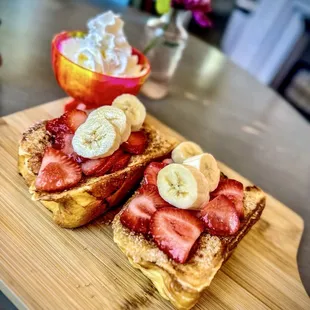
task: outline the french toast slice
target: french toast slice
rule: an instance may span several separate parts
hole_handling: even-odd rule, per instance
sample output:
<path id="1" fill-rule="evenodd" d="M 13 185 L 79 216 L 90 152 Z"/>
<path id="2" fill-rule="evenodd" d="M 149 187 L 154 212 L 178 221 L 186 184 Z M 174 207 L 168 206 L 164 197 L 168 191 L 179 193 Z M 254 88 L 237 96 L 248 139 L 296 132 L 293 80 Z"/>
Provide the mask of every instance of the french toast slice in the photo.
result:
<path id="1" fill-rule="evenodd" d="M 196 304 L 203 290 L 209 286 L 216 273 L 230 256 L 233 250 L 250 229 L 258 220 L 265 206 L 265 196 L 262 190 L 255 186 L 250 186 L 245 188 L 243 202 L 245 214 L 244 218 L 241 222 L 240 228 L 237 233 L 231 236 L 223 237 L 213 236 L 205 232 L 201 236 L 198 242 L 198 246 L 192 257 L 186 263 L 181 264 L 169 259 L 167 255 L 159 249 L 153 241 L 145 238 L 142 234 L 136 234 L 121 224 L 120 218 L 122 213 L 128 205 L 133 197 L 129 200 L 113 221 L 113 226 L 114 240 L 121 250 L 127 257 L 132 266 L 138 269 L 147 277 L 152 281 L 162 297 L 168 300 L 178 309 L 189 309 Z"/>
<path id="2" fill-rule="evenodd" d="M 51 145 L 51 136 L 45 127 L 46 121 L 42 121 L 35 124 L 26 131 L 23 135 L 19 145 L 18 158 L 18 169 L 20 173 L 24 178 L 28 186 L 33 200 L 38 200 L 53 213 L 53 220 L 59 225 L 66 228 L 73 228 L 78 227 L 87 223 L 94 219 L 109 209 L 123 201 L 142 178 L 144 169 L 150 162 L 163 157 L 169 154 L 176 144 L 176 140 L 172 138 L 164 136 L 147 122 L 144 123 L 142 129 L 147 135 L 148 143 L 147 147 L 143 154 L 139 155 L 133 155 L 127 167 L 118 171 L 98 177 L 85 177 L 74 187 L 64 191 L 51 193 L 36 190 L 34 184 L 41 165 L 42 160 L 45 149 Z"/>

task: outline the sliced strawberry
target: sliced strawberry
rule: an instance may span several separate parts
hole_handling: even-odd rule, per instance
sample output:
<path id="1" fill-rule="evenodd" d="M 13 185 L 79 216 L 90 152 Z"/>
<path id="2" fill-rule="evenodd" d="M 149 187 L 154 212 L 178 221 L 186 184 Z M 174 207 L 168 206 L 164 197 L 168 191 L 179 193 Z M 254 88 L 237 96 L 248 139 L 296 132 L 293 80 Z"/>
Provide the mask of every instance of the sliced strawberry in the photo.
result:
<path id="1" fill-rule="evenodd" d="M 64 143 L 62 148 L 61 149 L 62 152 L 69 156 L 70 155 L 75 152 L 74 151 L 72 144 L 72 139 L 74 135 L 75 134 L 65 134 L 64 133 L 63 138 Z"/>
<path id="2" fill-rule="evenodd" d="M 111 165 L 108 165 L 109 161 L 109 157 L 105 157 L 105 158 L 94 159 L 90 159 L 85 162 L 81 164 L 81 167 L 82 171 L 86 176 L 97 175 L 98 171 L 105 171 L 103 174 L 108 171 L 111 167 Z"/>
<path id="3" fill-rule="evenodd" d="M 87 116 L 86 112 L 79 110 L 75 110 L 77 109 L 67 112 L 62 115 L 58 118 L 57 118 L 47 121 L 46 128 L 51 134 L 57 137 L 61 138 L 61 135 L 64 134 L 70 133 L 74 133 L 79 126 L 86 121 L 87 117 Z"/>
<path id="4" fill-rule="evenodd" d="M 69 128 L 72 132 L 75 132 L 80 125 L 86 121 L 87 117 L 87 113 L 81 110 L 78 110 L 76 109 L 69 112 L 67 112 L 61 117 L 63 117 L 65 122 Z"/>
<path id="5" fill-rule="evenodd" d="M 71 132 L 69 128 L 65 122 L 64 121 L 62 117 L 57 118 L 53 119 L 52 119 L 46 122 L 46 130 L 50 132 L 51 134 L 56 136 L 60 136 L 65 133 L 69 133 Z"/>
<path id="6" fill-rule="evenodd" d="M 72 144 L 72 139 L 74 135 L 72 134 L 64 134 L 63 137 L 63 141 L 61 149 L 61 151 L 67 155 L 75 161 L 80 164 L 86 161 L 87 161 L 87 159 L 83 157 L 78 155 L 74 150 Z M 54 148 L 54 145 L 53 146 Z"/>
<path id="7" fill-rule="evenodd" d="M 170 164 L 174 162 L 173 161 L 171 158 L 167 158 L 162 161 L 162 162 L 166 164 Z"/>
<path id="8" fill-rule="evenodd" d="M 125 210 L 121 215 L 120 220 L 122 224 L 131 230 L 135 232 L 140 233 L 147 234 L 149 231 L 150 220 L 152 215 L 156 210 L 155 204 L 151 199 L 143 195 L 139 195 L 132 199 L 128 206 Z"/>
<path id="9" fill-rule="evenodd" d="M 224 195 L 228 197 L 234 204 L 238 214 L 239 218 L 243 218 L 244 214 L 243 199 L 244 194 L 243 189 L 243 185 L 242 183 L 232 179 L 227 179 L 221 178 L 221 179 L 217 188 L 212 192 L 211 193 L 211 198 L 215 198 L 219 195 Z"/>
<path id="10" fill-rule="evenodd" d="M 61 151 L 51 148 L 47 148 L 44 155 L 42 162 L 35 184 L 37 190 L 45 191 L 49 192 L 65 190 L 77 184 L 80 180 L 82 176 L 80 166 L 63 153 Z"/>
<path id="11" fill-rule="evenodd" d="M 112 155 L 107 157 L 96 159 L 92 159 L 85 161 L 87 162 L 82 163 L 81 167 L 84 174 L 88 176 L 101 176 L 109 172 L 113 166 L 119 159 L 123 154 L 124 154 L 122 150 L 118 149 L 120 150 L 115 151 Z"/>
<path id="12" fill-rule="evenodd" d="M 192 213 L 195 217 L 200 218 L 201 218 L 201 210 L 187 210 L 191 212 L 191 215 Z"/>
<path id="13" fill-rule="evenodd" d="M 145 151 L 147 144 L 147 138 L 145 132 L 141 131 L 136 131 L 138 132 L 132 132 L 127 141 L 122 144 L 122 148 L 126 151 L 132 154 L 141 154 Z"/>
<path id="14" fill-rule="evenodd" d="M 226 197 L 230 199 L 233 203 L 237 212 L 238 216 L 240 219 L 244 218 L 244 210 L 243 201 L 243 197 L 242 195 L 242 199 L 239 197 L 232 195 L 227 195 Z"/>
<path id="15" fill-rule="evenodd" d="M 113 207 L 119 204 L 128 196 L 138 183 L 140 181 L 143 174 L 143 167 L 142 167 L 138 169 L 132 174 L 128 175 L 126 179 L 124 181 L 119 187 L 117 191 L 112 194 L 112 195 L 106 198 L 107 203 L 108 201 L 109 207 Z"/>
<path id="16" fill-rule="evenodd" d="M 144 172 L 144 182 L 147 184 L 153 184 L 157 186 L 157 176 L 160 170 L 166 166 L 168 164 L 166 164 L 162 162 L 161 163 L 157 162 L 151 162 L 147 167 Z"/>
<path id="17" fill-rule="evenodd" d="M 138 191 L 140 195 L 146 196 L 152 200 L 157 208 L 167 207 L 172 206 L 162 198 L 159 194 L 157 186 L 153 184 L 145 184 L 141 186 Z"/>
<path id="18" fill-rule="evenodd" d="M 209 202 L 204 205 L 201 213 L 201 217 L 204 222 L 208 232 L 213 235 L 222 236 L 227 236 L 235 234 L 239 230 L 240 222 L 237 212 L 232 201 L 224 195 L 220 195 L 215 198 Z"/>
<path id="19" fill-rule="evenodd" d="M 131 156 L 131 155 L 127 153 L 122 153 L 124 154 L 121 154 L 118 160 L 114 164 L 112 167 L 110 172 L 112 173 L 122 169 L 126 167 L 127 167 L 128 164 L 130 160 Z"/>
<path id="20" fill-rule="evenodd" d="M 173 260 L 179 263 L 185 263 L 189 257 L 190 252 L 200 235 L 204 231 L 204 226 L 201 220 L 195 217 L 190 211 L 179 209 L 172 207 L 165 207 L 157 210 L 151 218 L 150 231 L 157 246 Z"/>
<path id="21" fill-rule="evenodd" d="M 53 138 L 52 147 L 55 149 L 60 150 L 64 148 L 65 144 L 64 138 L 65 134 L 63 133 L 59 133 L 59 134 L 54 136 Z"/>
<path id="22" fill-rule="evenodd" d="M 217 188 L 211 193 L 212 196 L 216 196 L 222 194 L 227 196 L 228 195 L 232 195 L 239 196 L 239 197 L 243 196 L 243 184 L 240 182 L 233 179 L 221 179 L 219 184 Z"/>

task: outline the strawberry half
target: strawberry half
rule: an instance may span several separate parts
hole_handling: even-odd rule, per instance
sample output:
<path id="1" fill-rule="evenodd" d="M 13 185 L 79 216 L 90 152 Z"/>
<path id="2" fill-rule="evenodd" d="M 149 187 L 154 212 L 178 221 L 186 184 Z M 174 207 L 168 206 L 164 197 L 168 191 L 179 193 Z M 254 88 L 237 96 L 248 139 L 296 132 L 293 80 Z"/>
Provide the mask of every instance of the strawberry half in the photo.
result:
<path id="1" fill-rule="evenodd" d="M 220 195 L 224 195 L 230 199 L 233 203 L 237 211 L 239 218 L 243 218 L 244 216 L 244 211 L 243 200 L 244 194 L 243 189 L 243 185 L 242 183 L 232 179 L 227 179 L 221 178 L 221 179 L 218 186 L 214 191 L 210 193 L 212 199 Z"/>
<path id="2" fill-rule="evenodd" d="M 141 131 L 136 131 L 138 132 L 132 132 L 127 141 L 122 144 L 122 148 L 126 151 L 131 154 L 140 154 L 144 153 L 145 150 L 147 145 L 147 138 L 145 132 Z"/>
<path id="3" fill-rule="evenodd" d="M 98 171 L 101 171 L 104 175 L 111 167 L 111 165 L 109 163 L 109 157 L 104 157 L 106 158 L 91 159 L 81 164 L 81 168 L 83 173 L 87 176 L 91 176 L 98 175 Z"/>
<path id="4" fill-rule="evenodd" d="M 64 134 L 63 137 L 63 147 L 61 149 L 62 152 L 69 156 L 70 155 L 75 152 L 74 151 L 72 144 L 72 139 L 74 135 L 75 134 Z"/>
<path id="5" fill-rule="evenodd" d="M 152 200 L 157 208 L 167 207 L 172 206 L 162 198 L 159 193 L 158 190 L 157 186 L 153 184 L 145 184 L 141 186 L 138 191 L 140 195 L 142 195 L 146 196 Z"/>
<path id="6" fill-rule="evenodd" d="M 178 263 L 185 263 L 189 257 L 191 250 L 195 244 L 200 235 L 204 231 L 204 226 L 201 220 L 195 217 L 190 211 L 179 209 L 172 207 L 165 207 L 156 211 L 151 218 L 150 229 L 151 234 L 155 242 L 160 249 L 172 259 Z"/>
<path id="7" fill-rule="evenodd" d="M 156 162 L 151 162 L 147 167 L 144 172 L 144 183 L 147 184 L 153 184 L 157 186 L 157 176 L 160 170 L 166 166 L 168 164 L 161 162 L 162 163 Z"/>
<path id="8" fill-rule="evenodd" d="M 35 182 L 36 189 L 38 190 L 50 192 L 57 191 L 65 190 L 77 184 L 80 180 L 82 176 L 80 166 L 63 153 L 61 151 L 51 148 L 47 148 L 45 152 L 39 172 Z"/>
<path id="9" fill-rule="evenodd" d="M 87 117 L 87 113 L 84 111 L 75 109 L 69 112 L 67 112 L 62 116 L 64 119 L 64 121 L 67 125 L 69 129 L 73 132 L 75 132 L 80 125 L 86 121 Z"/>
<path id="10" fill-rule="evenodd" d="M 60 136 L 64 134 L 65 133 L 71 133 L 71 132 L 68 126 L 64 121 L 62 117 L 57 118 L 53 119 L 52 119 L 46 122 L 46 130 L 50 132 L 52 135 L 56 136 Z"/>
<path id="11" fill-rule="evenodd" d="M 112 173 L 122 169 L 126 167 L 127 167 L 128 164 L 130 160 L 131 156 L 131 155 L 127 153 L 122 153 L 124 154 L 121 154 L 117 161 L 116 161 L 112 167 L 110 172 Z"/>
<path id="12" fill-rule="evenodd" d="M 220 195 L 215 198 L 209 202 L 204 205 L 201 211 L 200 215 L 205 224 L 208 232 L 213 235 L 222 236 L 227 236 L 235 234 L 239 229 L 240 225 L 240 221 L 236 210 L 232 201 L 224 195 Z"/>
<path id="13" fill-rule="evenodd" d="M 144 195 L 139 195 L 132 199 L 128 206 L 120 216 L 120 220 L 122 224 L 131 230 L 135 232 L 144 234 L 148 234 L 149 230 L 151 216 L 156 210 L 154 202 L 148 197 Z"/>
<path id="14" fill-rule="evenodd" d="M 107 157 L 95 159 L 90 159 L 83 163 L 82 163 L 81 167 L 84 174 L 88 176 L 101 176 L 109 172 L 113 166 L 119 159 L 123 154 L 124 154 L 122 150 L 118 149 L 120 150 L 115 151 L 112 155 Z"/>
<path id="15" fill-rule="evenodd" d="M 80 164 L 86 161 L 87 161 L 87 159 L 83 157 L 78 155 L 74 150 L 72 144 L 72 139 L 74 135 L 72 134 L 64 134 L 62 139 L 62 146 L 60 150 L 71 158 L 75 161 Z M 53 146 L 54 148 L 54 145 Z"/>
<path id="16" fill-rule="evenodd" d="M 80 110 L 76 110 L 76 109 L 69 112 L 67 112 L 62 115 L 58 118 L 57 118 L 47 121 L 46 128 L 50 133 L 56 136 L 60 136 L 62 134 L 70 133 L 74 133 L 79 126 L 86 121 L 87 117 L 87 116 L 86 112 Z"/>

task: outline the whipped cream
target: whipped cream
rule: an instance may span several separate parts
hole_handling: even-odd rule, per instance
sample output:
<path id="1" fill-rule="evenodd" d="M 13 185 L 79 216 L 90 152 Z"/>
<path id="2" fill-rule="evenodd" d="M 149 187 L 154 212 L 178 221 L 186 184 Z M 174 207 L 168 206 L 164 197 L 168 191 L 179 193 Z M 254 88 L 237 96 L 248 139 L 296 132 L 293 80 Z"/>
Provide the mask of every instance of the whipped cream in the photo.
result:
<path id="1" fill-rule="evenodd" d="M 88 29 L 88 34 L 83 38 L 70 38 L 62 43 L 61 52 L 64 55 L 72 61 L 90 70 L 108 75 L 122 77 L 135 77 L 144 74 L 144 70 L 142 70 L 142 66 L 138 64 L 138 58 L 136 55 L 132 55 L 132 49 L 128 42 L 123 30 L 124 23 L 119 16 L 114 14 L 111 10 L 88 21 L 87 25 Z"/>

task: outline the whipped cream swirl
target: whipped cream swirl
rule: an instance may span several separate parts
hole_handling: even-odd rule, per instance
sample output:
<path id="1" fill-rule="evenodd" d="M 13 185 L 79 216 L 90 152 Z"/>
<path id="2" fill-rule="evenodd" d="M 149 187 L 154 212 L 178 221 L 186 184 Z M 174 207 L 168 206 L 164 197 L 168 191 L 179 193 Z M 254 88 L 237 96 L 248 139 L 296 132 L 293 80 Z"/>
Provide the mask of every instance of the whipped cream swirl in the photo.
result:
<path id="1" fill-rule="evenodd" d="M 71 38 L 63 42 L 61 49 L 63 54 L 72 61 L 90 70 L 108 75 L 122 77 L 135 77 L 144 74 L 142 66 L 138 64 L 138 58 L 136 55 L 132 55 L 132 49 L 128 42 L 123 30 L 124 23 L 120 17 L 111 11 L 108 11 L 88 21 L 87 25 L 88 29 L 88 34 L 83 38 Z"/>

